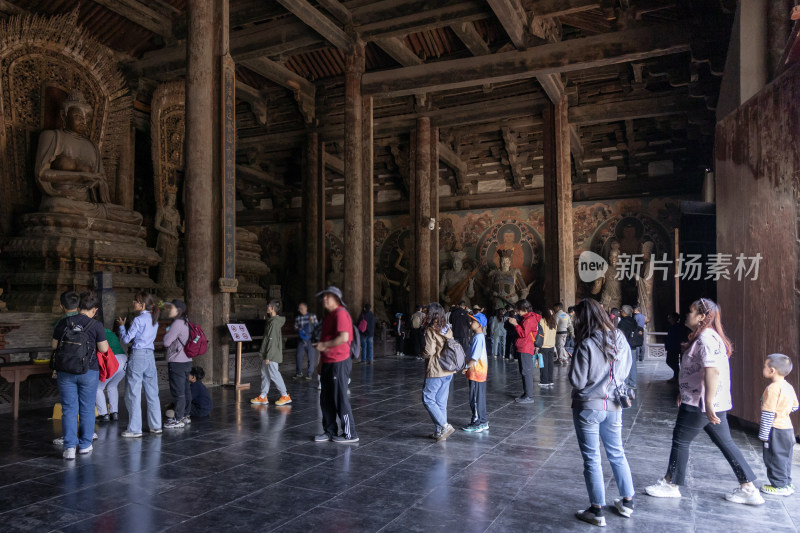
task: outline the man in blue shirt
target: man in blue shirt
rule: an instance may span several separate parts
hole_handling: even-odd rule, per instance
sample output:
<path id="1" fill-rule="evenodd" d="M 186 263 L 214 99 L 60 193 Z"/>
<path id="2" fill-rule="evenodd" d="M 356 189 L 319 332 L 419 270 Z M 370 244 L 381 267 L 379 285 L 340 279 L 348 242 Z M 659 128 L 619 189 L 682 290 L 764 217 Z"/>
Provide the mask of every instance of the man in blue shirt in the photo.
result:
<path id="1" fill-rule="evenodd" d="M 295 319 L 294 326 L 299 336 L 296 355 L 296 372 L 295 379 L 303 378 L 303 361 L 306 356 L 308 360 L 307 367 L 306 380 L 310 380 L 315 367 L 315 351 L 312 345 L 315 339 L 313 339 L 314 331 L 318 321 L 316 315 L 308 313 L 308 306 L 304 303 L 298 304 L 298 314 Z"/>

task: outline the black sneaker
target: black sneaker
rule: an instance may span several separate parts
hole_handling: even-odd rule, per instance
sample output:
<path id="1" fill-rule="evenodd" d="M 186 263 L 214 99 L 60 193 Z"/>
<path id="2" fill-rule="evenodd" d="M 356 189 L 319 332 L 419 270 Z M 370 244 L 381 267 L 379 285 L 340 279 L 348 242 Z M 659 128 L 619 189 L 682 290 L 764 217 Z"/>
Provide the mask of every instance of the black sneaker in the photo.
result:
<path id="1" fill-rule="evenodd" d="M 530 397 L 520 397 L 515 399 L 515 402 L 521 404 L 530 404 L 535 402 L 534 398 Z"/>
<path id="2" fill-rule="evenodd" d="M 109 414 L 105 414 L 103 415 L 98 415 L 96 418 L 97 421 L 110 421 L 110 416 Z"/>
<path id="3" fill-rule="evenodd" d="M 614 500 L 614 505 L 620 515 L 624 517 L 629 518 L 632 514 L 634 510 L 634 505 L 633 500 L 627 501 L 623 498 L 619 498 Z"/>
<path id="4" fill-rule="evenodd" d="M 602 513 L 602 509 L 595 509 L 591 507 L 587 509 L 582 511 L 578 511 L 575 515 L 578 519 L 597 526 L 604 527 L 606 526 L 605 518 Z"/>
<path id="5" fill-rule="evenodd" d="M 314 442 L 328 442 L 332 440 L 333 440 L 333 438 L 330 434 L 326 433 L 321 433 L 323 434 L 316 435 L 314 438 Z"/>
<path id="6" fill-rule="evenodd" d="M 110 420 L 113 421 L 118 421 L 119 417 L 118 413 L 116 412 L 112 413 L 110 413 Z"/>
<path id="7" fill-rule="evenodd" d="M 333 442 L 342 444 L 343 443 L 356 443 L 360 440 L 357 436 L 351 437 L 346 437 L 345 435 L 341 435 L 339 436 L 335 436 L 331 439 Z"/>

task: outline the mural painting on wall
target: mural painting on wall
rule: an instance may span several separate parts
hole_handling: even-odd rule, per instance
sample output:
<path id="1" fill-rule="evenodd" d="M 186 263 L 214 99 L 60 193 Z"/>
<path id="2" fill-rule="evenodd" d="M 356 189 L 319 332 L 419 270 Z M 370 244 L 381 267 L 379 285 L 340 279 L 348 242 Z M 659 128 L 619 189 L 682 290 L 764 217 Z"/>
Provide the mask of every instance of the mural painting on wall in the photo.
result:
<path id="1" fill-rule="evenodd" d="M 604 257 L 608 262 L 609 268 L 603 277 L 590 284 L 581 283 L 578 276 L 578 295 L 596 297 L 608 309 L 625 305 L 638 305 L 649 321 L 648 329 L 652 331 L 663 325 L 662 317 L 669 305 L 672 278 L 655 268 L 654 260 L 671 262 L 673 241 L 668 230 L 663 223 L 651 215 L 655 215 L 671 225 L 678 222 L 670 216 L 675 208 L 667 203 L 644 206 L 641 201 L 619 202 L 615 209 L 606 212 L 606 206 L 599 204 L 588 206 L 589 220 L 597 223 L 597 218 L 592 219 L 591 214 L 602 213 L 608 217 L 597 226 L 591 237 L 583 240 L 589 244 L 584 247 Z M 631 257 L 636 257 L 639 273 L 633 274 Z M 645 207 L 660 207 L 655 212 Z"/>
<path id="2" fill-rule="evenodd" d="M 387 235 L 378 253 L 375 280 L 375 314 L 378 319 L 391 323 L 394 312 L 406 312 L 412 303 L 410 299 L 410 285 L 411 257 L 413 253 L 412 235 L 408 226 L 404 225 Z"/>

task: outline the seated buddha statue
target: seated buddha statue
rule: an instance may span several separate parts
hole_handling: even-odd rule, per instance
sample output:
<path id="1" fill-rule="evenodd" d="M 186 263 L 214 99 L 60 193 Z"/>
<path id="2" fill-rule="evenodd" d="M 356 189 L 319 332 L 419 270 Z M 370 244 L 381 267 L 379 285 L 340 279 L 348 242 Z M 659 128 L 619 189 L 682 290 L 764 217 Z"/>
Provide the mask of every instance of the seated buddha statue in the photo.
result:
<path id="1" fill-rule="evenodd" d="M 111 202 L 107 179 L 103 171 L 102 158 L 98 146 L 87 136 L 93 110 L 80 91 L 73 91 L 62 105 L 61 116 L 64 127 L 58 130 L 45 130 L 40 135 L 35 167 L 36 181 L 43 195 L 41 211 L 81 215 L 141 226 L 142 214 Z"/>

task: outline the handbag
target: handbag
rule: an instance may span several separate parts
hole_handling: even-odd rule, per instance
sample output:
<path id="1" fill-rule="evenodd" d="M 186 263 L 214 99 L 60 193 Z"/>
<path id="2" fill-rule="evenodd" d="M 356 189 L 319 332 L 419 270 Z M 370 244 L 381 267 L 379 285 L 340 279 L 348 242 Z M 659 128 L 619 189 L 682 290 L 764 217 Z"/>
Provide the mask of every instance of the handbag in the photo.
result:
<path id="1" fill-rule="evenodd" d="M 632 401 L 628 393 L 627 388 L 624 384 L 618 384 L 614 375 L 613 364 L 616 360 L 616 358 L 610 362 L 611 371 L 610 372 L 612 381 L 614 384 L 614 403 L 625 409 L 632 407 Z M 616 349 L 615 354 L 616 356 Z"/>

